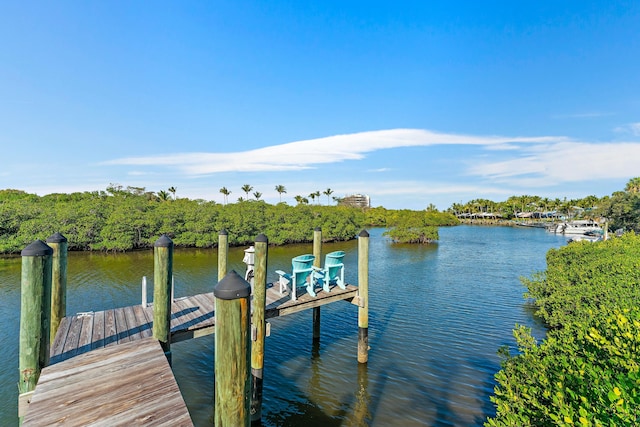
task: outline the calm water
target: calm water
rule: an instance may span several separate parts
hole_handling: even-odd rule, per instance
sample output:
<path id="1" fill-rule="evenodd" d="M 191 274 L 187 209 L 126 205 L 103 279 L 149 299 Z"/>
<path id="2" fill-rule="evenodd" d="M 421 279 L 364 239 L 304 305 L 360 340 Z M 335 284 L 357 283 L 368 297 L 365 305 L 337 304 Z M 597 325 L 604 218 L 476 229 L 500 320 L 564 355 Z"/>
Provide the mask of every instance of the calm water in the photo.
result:
<path id="1" fill-rule="evenodd" d="M 357 306 L 339 302 L 322 308 L 322 336 L 319 346 L 312 346 L 312 322 L 311 311 L 272 320 L 272 335 L 266 341 L 263 426 L 479 426 L 494 410 L 489 398 L 494 385 L 493 376 L 499 368 L 498 348 L 505 344 L 514 345 L 511 331 L 516 323 L 532 326 L 535 336 L 542 337 L 545 330 L 532 317 L 522 298 L 524 289 L 518 278 L 545 269 L 545 251 L 565 244 L 565 239 L 538 229 L 460 226 L 440 229 L 440 243 L 430 246 L 394 245 L 381 236 L 383 230 L 370 230 L 370 265 L 369 364 L 365 367 L 357 364 Z M 140 303 L 140 277 L 153 277 L 152 250 L 129 254 L 100 254 L 70 253 L 67 313 L 93 311 Z M 0 339 L 3 357 L 0 366 L 0 426 L 16 425 L 18 364 L 17 356 L 20 298 L 20 258 L 0 259 Z M 195 425 L 202 426 L 213 425 L 213 335 L 172 345 L 174 371 Z M 216 281 L 217 252 L 210 250 L 177 250 L 174 255 L 175 295 L 179 296 L 211 291 Z M 275 269 L 287 269 L 293 256 L 311 251 L 311 244 L 269 249 L 269 280 L 276 280 Z M 346 281 L 357 284 L 357 242 L 324 245 L 323 252 L 341 249 L 346 251 Z M 244 272 L 242 247 L 229 252 L 230 269 Z"/>

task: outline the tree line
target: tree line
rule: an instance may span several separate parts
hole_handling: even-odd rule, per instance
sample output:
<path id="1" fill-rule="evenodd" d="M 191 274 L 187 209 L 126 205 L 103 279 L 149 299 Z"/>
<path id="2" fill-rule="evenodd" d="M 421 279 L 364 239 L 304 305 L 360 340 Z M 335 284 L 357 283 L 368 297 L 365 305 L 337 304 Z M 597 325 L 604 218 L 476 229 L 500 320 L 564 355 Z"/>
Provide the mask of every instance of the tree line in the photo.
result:
<path id="1" fill-rule="evenodd" d="M 480 198 L 471 200 L 465 203 L 454 203 L 446 211 L 458 216 L 465 214 L 490 213 L 496 214 L 505 219 L 514 219 L 518 213 L 526 212 L 533 213 L 555 212 L 560 216 L 568 218 L 587 218 L 591 219 L 604 218 L 608 221 L 611 229 L 623 229 L 640 233 L 640 176 L 629 180 L 626 185 L 624 191 L 616 191 L 612 195 L 599 198 L 594 195 L 590 195 L 580 199 L 569 199 L 549 198 L 532 195 L 511 196 L 505 201 L 497 202 Z"/>
<path id="2" fill-rule="evenodd" d="M 332 206 L 301 204 L 290 206 L 285 203 L 269 204 L 261 200 L 244 200 L 233 203 L 220 204 L 210 201 L 175 197 L 176 188 L 172 187 L 168 191 L 152 192 L 142 187 L 126 187 L 111 184 L 105 191 L 82 192 L 67 194 L 58 193 L 40 196 L 19 190 L 0 190 L 0 254 L 18 253 L 35 239 L 45 239 L 57 231 L 69 239 L 69 250 L 125 251 L 152 247 L 157 238 L 164 234 L 169 235 L 177 247 L 212 247 L 217 244 L 219 231 L 228 230 L 230 245 L 249 245 L 259 233 L 264 233 L 272 244 L 278 245 L 312 241 L 314 227 L 323 229 L 323 238 L 328 241 L 342 241 L 352 239 L 365 227 L 397 227 L 410 222 L 425 227 L 458 224 L 457 218 L 447 213 L 401 210 L 388 210 L 384 208 L 363 209 L 346 206 Z"/>

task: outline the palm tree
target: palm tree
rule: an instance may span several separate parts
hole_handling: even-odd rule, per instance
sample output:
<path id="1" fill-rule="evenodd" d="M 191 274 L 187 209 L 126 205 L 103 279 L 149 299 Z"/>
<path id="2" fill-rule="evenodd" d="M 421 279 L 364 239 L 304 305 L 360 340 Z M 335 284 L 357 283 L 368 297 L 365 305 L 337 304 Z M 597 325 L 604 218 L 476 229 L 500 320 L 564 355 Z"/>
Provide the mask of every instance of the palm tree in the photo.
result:
<path id="1" fill-rule="evenodd" d="M 318 205 L 320 202 L 320 198 L 321 192 L 318 190 L 313 193 L 318 200 Z"/>
<path id="2" fill-rule="evenodd" d="M 625 191 L 629 193 L 640 193 L 640 177 L 636 177 L 629 180 L 625 187 Z"/>
<path id="3" fill-rule="evenodd" d="M 249 198 L 249 191 L 250 193 L 253 189 L 252 185 L 246 184 L 241 187 L 241 188 L 246 194 L 246 200 L 250 199 Z"/>
<path id="4" fill-rule="evenodd" d="M 333 192 L 334 191 L 329 188 L 328 188 L 322 193 L 327 196 L 327 204 L 328 206 L 330 202 L 329 199 L 330 196 Z"/>
<path id="5" fill-rule="evenodd" d="M 311 197 L 312 202 L 315 201 L 316 194 L 314 193 L 316 192 L 313 192 L 309 194 L 310 199 Z"/>
<path id="6" fill-rule="evenodd" d="M 262 193 L 257 191 L 253 193 L 254 196 L 256 200 L 260 200 L 260 198 L 262 195 Z"/>
<path id="7" fill-rule="evenodd" d="M 280 202 L 282 202 L 282 195 L 283 193 L 287 193 L 285 186 L 281 185 L 277 185 L 276 184 L 275 189 L 279 194 L 280 198 Z"/>
<path id="8" fill-rule="evenodd" d="M 224 195 L 224 204 L 226 205 L 228 201 L 228 196 L 232 193 L 226 187 L 223 187 L 218 191 Z"/>
<path id="9" fill-rule="evenodd" d="M 166 191 L 162 190 L 158 192 L 158 196 L 160 200 L 165 201 L 169 200 L 169 193 Z"/>
<path id="10" fill-rule="evenodd" d="M 175 187 L 171 186 L 173 187 L 171 187 L 167 190 L 174 195 L 173 196 L 174 200 L 176 199 L 176 191 L 177 191 Z"/>

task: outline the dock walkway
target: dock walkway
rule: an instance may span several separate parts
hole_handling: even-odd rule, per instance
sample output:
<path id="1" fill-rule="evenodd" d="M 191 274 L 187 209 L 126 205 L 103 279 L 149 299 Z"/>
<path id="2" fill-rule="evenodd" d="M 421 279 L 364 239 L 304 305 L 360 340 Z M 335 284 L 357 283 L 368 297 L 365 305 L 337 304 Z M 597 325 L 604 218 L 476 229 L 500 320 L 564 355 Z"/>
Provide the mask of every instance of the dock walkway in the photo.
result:
<path id="1" fill-rule="evenodd" d="M 123 425 L 192 426 L 191 420 L 168 362 L 158 341 L 152 338 L 153 314 L 152 304 L 130 306 L 102 311 L 81 313 L 63 318 L 50 350 L 50 365 L 43 369 L 35 391 L 29 396 L 28 410 L 23 421 L 24 426 L 38 426 L 61 425 L 69 426 L 92 425 L 116 426 Z M 215 309 L 214 296 L 212 292 L 187 297 L 175 298 L 172 304 L 171 329 L 171 343 L 215 333 Z M 357 287 L 348 284 L 344 290 L 334 285 L 329 293 L 319 290 L 316 298 L 304 293 L 293 302 L 288 294 L 280 294 L 276 287 L 269 284 L 266 295 L 265 319 L 283 316 L 342 300 L 357 303 Z"/>
<path id="2" fill-rule="evenodd" d="M 193 425 L 187 409 L 166 357 L 158 341 L 150 337 L 132 342 L 95 350 L 44 368 L 41 375 L 22 425 L 31 427 L 60 425 L 69 426 L 124 426 L 143 425 L 188 427 Z"/>
<path id="3" fill-rule="evenodd" d="M 153 316 L 152 303 L 147 306 L 137 305 L 103 311 L 81 313 L 63 318 L 61 322 L 50 352 L 51 359 L 50 364 L 54 364 L 95 349 L 146 338 L 152 336 Z M 213 292 L 185 297 L 175 298 L 172 305 L 171 328 L 171 343 L 212 334 L 215 330 L 215 313 Z M 321 290 L 317 291 L 317 297 L 312 297 L 305 293 L 299 296 L 296 301 L 292 301 L 288 294 L 280 294 L 275 286 L 269 285 L 267 289 L 265 315 L 266 319 L 287 315 L 341 300 L 351 301 L 357 294 L 357 286 L 347 285 L 345 291 L 335 286 L 328 293 Z"/>

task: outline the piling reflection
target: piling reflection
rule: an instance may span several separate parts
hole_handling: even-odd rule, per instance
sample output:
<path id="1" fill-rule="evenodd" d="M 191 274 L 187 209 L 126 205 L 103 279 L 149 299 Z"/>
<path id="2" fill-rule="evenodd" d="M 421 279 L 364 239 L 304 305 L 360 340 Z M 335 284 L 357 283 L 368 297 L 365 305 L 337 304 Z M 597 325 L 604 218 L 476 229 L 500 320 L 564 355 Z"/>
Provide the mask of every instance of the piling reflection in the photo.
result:
<path id="1" fill-rule="evenodd" d="M 357 368 L 357 387 L 355 393 L 354 405 L 353 410 L 347 419 L 344 425 L 351 427 L 367 426 L 371 424 L 372 418 L 369 408 L 370 400 L 370 395 L 368 389 L 369 385 L 368 372 L 368 365 L 364 364 L 358 363 Z"/>

